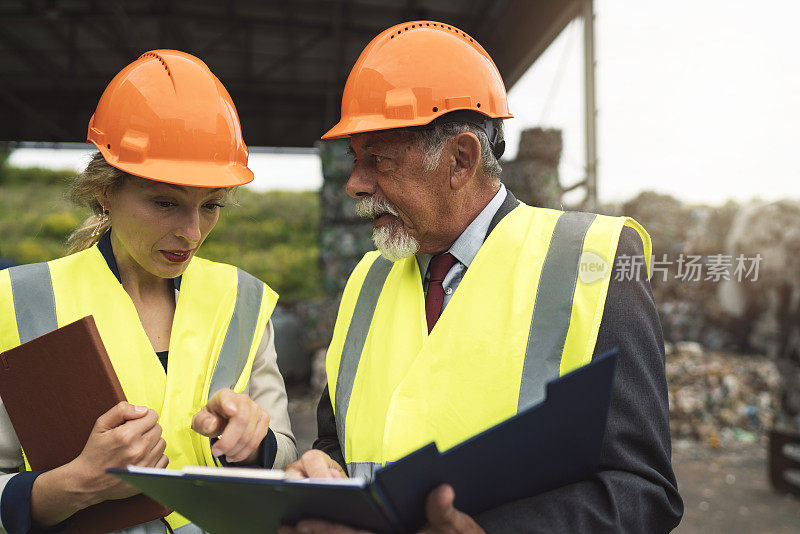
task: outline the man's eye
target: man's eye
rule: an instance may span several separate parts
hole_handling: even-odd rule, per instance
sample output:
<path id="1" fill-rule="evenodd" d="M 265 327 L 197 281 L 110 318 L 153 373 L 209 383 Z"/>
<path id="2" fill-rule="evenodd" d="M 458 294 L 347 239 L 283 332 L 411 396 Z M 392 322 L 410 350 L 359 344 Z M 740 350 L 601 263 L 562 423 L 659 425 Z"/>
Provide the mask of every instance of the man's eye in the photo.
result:
<path id="1" fill-rule="evenodd" d="M 160 207 L 167 208 L 172 206 L 175 205 L 173 202 L 167 201 L 155 201 L 156 205 Z"/>
<path id="2" fill-rule="evenodd" d="M 377 163 L 381 163 L 382 161 L 386 159 L 385 157 L 378 155 L 373 154 L 374 161 Z"/>

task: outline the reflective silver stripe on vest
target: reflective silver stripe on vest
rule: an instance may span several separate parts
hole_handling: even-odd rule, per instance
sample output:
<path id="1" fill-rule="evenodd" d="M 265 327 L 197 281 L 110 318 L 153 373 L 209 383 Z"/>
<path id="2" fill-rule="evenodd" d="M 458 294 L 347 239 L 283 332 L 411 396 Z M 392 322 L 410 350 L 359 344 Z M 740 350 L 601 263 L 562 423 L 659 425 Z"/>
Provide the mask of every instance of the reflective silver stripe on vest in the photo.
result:
<path id="1" fill-rule="evenodd" d="M 373 479 L 375 471 L 381 468 L 381 464 L 373 462 L 347 462 L 347 470 L 350 478 L 364 478 L 370 481 Z"/>
<path id="2" fill-rule="evenodd" d="M 173 530 L 174 534 L 206 534 L 206 532 L 199 527 L 191 523 L 190 523 Z"/>
<path id="3" fill-rule="evenodd" d="M 11 282 L 12 294 L 20 342 L 24 343 L 58 328 L 52 282 L 48 263 L 36 263 L 12 267 L 8 269 Z"/>
<path id="4" fill-rule="evenodd" d="M 161 520 L 156 520 L 124 529 L 116 531 L 112 534 L 166 534 L 168 531 L 165 522 Z M 190 523 L 173 530 L 174 534 L 206 534 L 206 532 L 199 527 L 191 523 Z"/>
<path id="5" fill-rule="evenodd" d="M 523 367 L 518 404 L 518 411 L 538 402 L 544 398 L 546 383 L 559 375 L 562 354 L 570 322 L 574 294 L 579 272 L 581 255 L 586 234 L 596 215 L 578 212 L 565 212 L 559 218 L 554 229 L 539 279 Z"/>
<path id="6" fill-rule="evenodd" d="M 250 350 L 255 334 L 264 290 L 263 283 L 256 278 L 237 268 L 238 275 L 237 292 L 234 310 L 214 370 L 210 383 L 209 394 L 209 399 L 215 392 L 225 388 L 233 388 L 241 375 L 248 358 Z"/>
<path id="7" fill-rule="evenodd" d="M 360 290 L 343 346 L 337 378 L 335 394 L 335 402 L 336 406 L 335 417 L 339 442 L 345 459 L 345 424 L 348 407 L 360 358 L 372 320 L 377 302 L 386 279 L 394 264 L 380 255 L 371 265 Z"/>

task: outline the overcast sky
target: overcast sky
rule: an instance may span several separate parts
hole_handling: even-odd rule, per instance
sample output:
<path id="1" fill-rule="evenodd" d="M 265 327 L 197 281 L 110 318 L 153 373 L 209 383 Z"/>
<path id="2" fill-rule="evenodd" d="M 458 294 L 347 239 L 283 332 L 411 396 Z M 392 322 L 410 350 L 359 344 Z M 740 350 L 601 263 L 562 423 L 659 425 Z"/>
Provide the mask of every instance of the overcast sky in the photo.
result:
<path id="1" fill-rule="evenodd" d="M 800 2 L 789 0 L 673 0 L 669 2 L 643 2 L 639 0 L 596 0 L 597 108 L 600 201 L 627 200 L 643 190 L 657 190 L 688 201 L 717 204 L 729 199 L 800 197 Z M 520 130 L 536 126 L 560 128 L 564 133 L 564 149 L 560 171 L 565 186 L 583 179 L 584 154 L 582 38 L 582 21 L 572 23 L 508 93 L 514 119 L 507 121 L 507 157 L 515 157 Z M 250 158 L 257 189 L 305 189 L 318 187 L 322 179 L 317 156 L 253 153 Z M 86 163 L 88 151 L 24 149 L 11 154 L 13 164 L 79 168 Z"/>

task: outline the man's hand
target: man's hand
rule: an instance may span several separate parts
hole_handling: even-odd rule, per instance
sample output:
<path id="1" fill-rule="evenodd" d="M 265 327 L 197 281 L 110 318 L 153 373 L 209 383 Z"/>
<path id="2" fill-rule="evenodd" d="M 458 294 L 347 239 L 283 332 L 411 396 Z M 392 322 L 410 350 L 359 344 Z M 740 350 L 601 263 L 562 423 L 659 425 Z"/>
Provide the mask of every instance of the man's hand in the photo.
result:
<path id="1" fill-rule="evenodd" d="M 455 497 L 455 493 L 452 487 L 446 484 L 438 487 L 429 494 L 426 503 L 426 516 L 429 524 L 422 530 L 420 534 L 477 534 L 485 532 L 471 517 L 455 509 L 453 505 Z"/>
<path id="2" fill-rule="evenodd" d="M 270 418 L 247 394 L 237 393 L 229 389 L 223 389 L 215 393 L 204 407 L 194 415 L 191 429 L 207 437 L 219 437 L 212 449 L 212 454 L 216 457 L 225 455 L 228 462 L 237 462 L 251 464 L 256 462 L 259 451 L 259 445 L 268 433 Z"/>
<path id="3" fill-rule="evenodd" d="M 353 529 L 349 527 L 317 520 L 301 520 L 295 527 L 281 526 L 278 531 L 279 534 L 375 534 L 367 531 Z"/>
<path id="4" fill-rule="evenodd" d="M 429 524 L 419 532 L 422 534 L 485 534 L 484 530 L 469 516 L 455 509 L 453 505 L 455 494 L 453 488 L 448 485 L 441 485 L 430 493 L 426 501 L 426 514 Z M 358 530 L 344 526 L 317 520 L 302 520 L 295 527 L 281 526 L 278 534 L 368 534 L 367 531 Z"/>
<path id="5" fill-rule="evenodd" d="M 312 449 L 303 454 L 300 459 L 287 466 L 285 469 L 286 474 L 291 478 L 347 478 L 346 474 L 340 465 L 327 454 L 319 450 Z"/>

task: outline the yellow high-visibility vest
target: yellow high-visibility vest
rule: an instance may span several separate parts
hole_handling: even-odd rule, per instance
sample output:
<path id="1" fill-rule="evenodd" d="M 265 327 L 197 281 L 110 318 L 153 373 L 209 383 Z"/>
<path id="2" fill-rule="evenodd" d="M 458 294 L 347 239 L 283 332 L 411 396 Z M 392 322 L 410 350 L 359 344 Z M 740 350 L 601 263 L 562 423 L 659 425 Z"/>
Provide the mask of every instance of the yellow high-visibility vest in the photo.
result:
<path id="1" fill-rule="evenodd" d="M 88 315 L 93 315 L 99 332 L 128 401 L 157 410 L 171 469 L 188 465 L 216 465 L 210 446 L 210 440 L 191 430 L 192 416 L 203 407 L 214 392 L 226 387 L 242 393 L 248 383 L 253 361 L 278 297 L 276 293 L 259 280 L 235 267 L 194 257 L 182 276 L 170 338 L 167 375 L 142 326 L 132 301 L 109 267 L 96 245 L 83 251 L 50 262 L 13 267 L 0 273 L 0 351 L 4 351 Z M 186 526 L 189 521 L 174 512 L 166 518 L 173 529 Z"/>
<path id="2" fill-rule="evenodd" d="M 642 238 L 644 254 L 641 276 L 649 274 L 650 237 L 633 219 L 535 208 L 520 204 L 502 219 L 486 239 L 429 336 L 427 329 L 422 280 L 415 256 L 391 263 L 376 252 L 367 253 L 352 273 L 344 292 L 326 362 L 329 391 L 335 414 L 339 440 L 351 475 L 371 476 L 375 469 L 433 441 L 443 451 L 516 414 L 519 410 L 543 399 L 545 382 L 588 363 L 593 355 L 620 234 L 624 225 L 634 228 Z"/>

